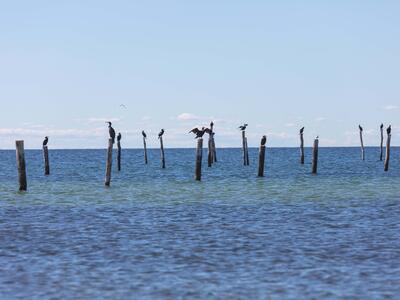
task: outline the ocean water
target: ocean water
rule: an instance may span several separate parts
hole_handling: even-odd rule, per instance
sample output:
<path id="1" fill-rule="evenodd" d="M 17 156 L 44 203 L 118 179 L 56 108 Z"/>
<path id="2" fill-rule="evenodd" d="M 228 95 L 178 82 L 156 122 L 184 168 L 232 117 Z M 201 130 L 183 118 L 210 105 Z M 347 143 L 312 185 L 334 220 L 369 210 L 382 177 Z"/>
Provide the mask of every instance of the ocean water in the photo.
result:
<path id="1" fill-rule="evenodd" d="M 28 193 L 18 193 L 14 151 L 0 151 L 0 299 L 400 299 L 400 148 L 393 148 L 389 173 L 383 171 L 383 163 L 378 160 L 379 148 L 366 148 L 366 161 L 361 161 L 359 148 L 320 148 L 318 175 L 311 175 L 311 149 L 306 149 L 306 164 L 300 166 L 298 149 L 274 148 L 266 152 L 266 178 L 257 178 L 257 149 L 250 149 L 250 167 L 242 166 L 241 149 L 218 149 L 218 163 L 209 169 L 203 156 L 203 182 L 193 181 L 195 149 L 166 149 L 166 169 L 161 170 L 159 150 L 149 150 L 150 165 L 144 165 L 142 150 L 123 150 L 123 171 L 113 170 L 111 188 L 104 188 L 106 150 L 50 150 L 51 176 L 44 177 L 41 151 L 26 151 L 28 182 Z"/>

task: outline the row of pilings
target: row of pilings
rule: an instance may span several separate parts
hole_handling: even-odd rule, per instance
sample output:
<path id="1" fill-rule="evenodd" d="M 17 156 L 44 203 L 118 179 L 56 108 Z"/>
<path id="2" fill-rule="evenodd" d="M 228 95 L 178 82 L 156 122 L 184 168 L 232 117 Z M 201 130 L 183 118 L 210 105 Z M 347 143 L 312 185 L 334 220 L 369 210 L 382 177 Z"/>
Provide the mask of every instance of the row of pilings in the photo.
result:
<path id="1" fill-rule="evenodd" d="M 27 191 L 27 183 L 26 168 L 24 148 L 24 141 L 20 140 L 16 142 L 16 156 L 19 185 L 19 191 Z M 202 178 L 203 144 L 203 137 L 197 139 L 196 155 L 195 160 L 195 172 L 194 179 L 200 182 Z M 105 186 L 109 187 L 111 183 L 113 152 L 113 139 L 109 138 L 108 143 L 106 163 Z M 211 126 L 211 131 L 209 135 L 208 144 L 208 150 L 207 161 L 208 167 L 212 167 L 213 164 L 217 162 L 217 153 L 215 145 L 215 141 L 213 128 Z M 258 159 L 258 177 L 264 177 L 266 147 L 267 137 L 263 136 L 260 143 Z M 318 166 L 319 137 L 316 137 L 313 142 L 311 172 L 313 174 L 317 174 Z M 249 155 L 246 131 L 242 129 L 242 143 L 243 165 L 249 167 Z M 386 148 L 384 167 L 384 172 L 389 170 L 391 139 L 390 126 L 387 131 Z M 50 175 L 50 166 L 48 145 L 43 145 L 44 173 L 46 176 Z M 300 131 L 300 163 L 304 165 L 305 157 L 304 146 L 303 127 Z M 161 164 L 161 168 L 166 168 L 165 154 L 164 150 L 163 137 L 159 137 L 160 144 Z M 117 145 L 117 169 L 121 172 L 121 144 L 119 139 Z M 363 132 L 360 125 L 361 158 L 365 161 L 365 150 L 363 140 Z M 381 127 L 380 160 L 383 161 L 383 147 L 384 143 L 383 126 Z M 144 156 L 145 164 L 148 164 L 148 156 L 147 151 L 146 138 L 143 136 Z"/>

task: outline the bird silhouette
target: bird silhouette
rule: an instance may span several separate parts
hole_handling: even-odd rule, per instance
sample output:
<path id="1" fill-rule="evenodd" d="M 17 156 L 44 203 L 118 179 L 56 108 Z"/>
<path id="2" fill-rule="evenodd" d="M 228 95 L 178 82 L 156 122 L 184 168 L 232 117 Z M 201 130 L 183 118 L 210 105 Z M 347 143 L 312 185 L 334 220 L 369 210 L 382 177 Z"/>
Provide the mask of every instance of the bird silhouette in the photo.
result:
<path id="1" fill-rule="evenodd" d="M 383 129 L 384 126 L 383 122 L 380 126 L 380 129 Z"/>
<path id="2" fill-rule="evenodd" d="M 359 129 L 362 133 L 363 129 L 363 128 L 360 124 L 359 126 Z"/>
<path id="3" fill-rule="evenodd" d="M 142 130 L 142 136 L 145 138 L 147 138 L 147 136 L 144 130 Z"/>
<path id="4" fill-rule="evenodd" d="M 163 135 L 165 133 L 164 129 L 161 129 L 160 133 L 158 135 L 159 140 Z"/>
<path id="5" fill-rule="evenodd" d="M 109 130 L 109 135 L 112 140 L 113 145 L 115 142 L 115 138 L 116 134 L 115 131 L 112 126 L 112 122 L 105 122 L 109 124 L 108 126 Z"/>
<path id="6" fill-rule="evenodd" d="M 249 124 L 245 124 L 243 125 L 238 127 L 238 129 L 240 129 L 242 131 L 246 130 L 246 129 L 248 125 Z"/>
<path id="7" fill-rule="evenodd" d="M 118 133 L 117 140 L 119 142 L 120 142 L 122 137 L 121 133 Z"/>
<path id="8" fill-rule="evenodd" d="M 302 127 L 300 130 L 300 134 L 303 134 L 305 127 Z"/>
<path id="9" fill-rule="evenodd" d="M 264 146 L 265 146 L 267 140 L 267 136 L 265 135 L 264 134 L 261 140 L 261 145 Z"/>
<path id="10" fill-rule="evenodd" d="M 390 135 L 391 133 L 391 125 L 389 125 L 389 127 L 387 129 L 387 134 Z"/>
<path id="11" fill-rule="evenodd" d="M 48 139 L 49 141 L 48 136 L 46 136 L 43 142 L 43 146 L 46 146 L 48 143 Z"/>
<path id="12" fill-rule="evenodd" d="M 202 138 L 206 131 L 206 128 L 204 127 L 203 126 L 201 130 L 197 128 L 193 128 L 190 132 L 189 130 L 189 133 L 194 133 L 195 135 L 195 139 L 200 138 Z"/>

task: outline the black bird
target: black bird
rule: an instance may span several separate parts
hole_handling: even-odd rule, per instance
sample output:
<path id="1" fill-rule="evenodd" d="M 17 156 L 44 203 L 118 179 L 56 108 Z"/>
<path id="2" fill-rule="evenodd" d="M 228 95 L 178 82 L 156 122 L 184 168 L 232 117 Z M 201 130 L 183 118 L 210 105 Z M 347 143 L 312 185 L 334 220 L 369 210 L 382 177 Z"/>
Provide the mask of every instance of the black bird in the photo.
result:
<path id="1" fill-rule="evenodd" d="M 210 127 L 211 128 L 213 128 L 214 124 L 213 120 L 212 122 L 211 120 Z"/>
<path id="2" fill-rule="evenodd" d="M 389 125 L 389 127 L 387 129 L 387 134 L 390 135 L 391 133 L 391 125 Z"/>
<path id="3" fill-rule="evenodd" d="M 383 123 L 380 125 L 380 129 L 383 129 L 384 126 Z"/>
<path id="4" fill-rule="evenodd" d="M 196 135 L 195 138 L 195 139 L 200 138 L 202 138 L 206 131 L 206 128 L 204 127 L 203 126 L 201 130 L 197 128 L 193 128 L 190 132 L 189 130 L 189 133 L 194 133 Z"/>
<path id="5" fill-rule="evenodd" d="M 120 142 L 122 137 L 121 133 L 118 133 L 117 140 L 119 142 Z"/>
<path id="6" fill-rule="evenodd" d="M 142 130 L 142 136 L 145 138 L 147 138 L 147 136 L 144 130 Z"/>
<path id="7" fill-rule="evenodd" d="M 110 138 L 112 139 L 112 143 L 114 144 L 115 142 L 115 138 L 116 134 L 114 128 L 113 130 L 112 123 L 110 122 L 105 122 L 109 124 L 109 126 L 108 124 Z"/>
<path id="8" fill-rule="evenodd" d="M 361 125 L 360 126 L 359 124 L 359 129 L 362 133 L 363 129 Z"/>
<path id="9" fill-rule="evenodd" d="M 46 146 L 48 144 L 48 140 L 49 140 L 47 136 L 46 136 L 43 142 L 43 146 Z"/>
<path id="10" fill-rule="evenodd" d="M 238 127 L 238 129 L 240 129 L 242 131 L 246 130 L 246 129 L 248 125 L 249 124 L 245 124 L 243 125 Z"/>
<path id="11" fill-rule="evenodd" d="M 159 140 L 163 135 L 165 131 L 163 130 L 165 129 L 161 129 L 160 133 L 158 135 Z"/>
<path id="12" fill-rule="evenodd" d="M 305 127 L 302 127 L 300 130 L 300 134 L 303 134 Z"/>
<path id="13" fill-rule="evenodd" d="M 261 140 L 261 144 L 263 147 L 266 143 L 267 139 L 266 135 L 263 135 L 262 139 Z"/>

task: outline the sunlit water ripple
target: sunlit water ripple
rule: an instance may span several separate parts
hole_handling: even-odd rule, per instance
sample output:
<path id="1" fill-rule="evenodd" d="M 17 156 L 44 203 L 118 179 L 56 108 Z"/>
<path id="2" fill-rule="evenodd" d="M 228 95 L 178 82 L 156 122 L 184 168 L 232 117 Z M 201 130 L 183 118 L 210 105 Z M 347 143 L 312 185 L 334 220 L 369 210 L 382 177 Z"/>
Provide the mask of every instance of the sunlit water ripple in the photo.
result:
<path id="1" fill-rule="evenodd" d="M 103 187 L 106 150 L 55 150 L 50 152 L 52 174 L 48 178 L 43 176 L 41 151 L 27 151 L 28 193 L 18 193 L 14 151 L 0 151 L 0 297 L 8 299 L 124 299 L 130 298 L 151 299 L 275 299 L 350 298 L 361 299 L 400 298 L 400 149 L 393 148 L 390 171 L 385 173 L 376 148 L 366 148 L 366 161 L 361 161 L 359 148 L 320 148 L 319 175 L 310 175 L 311 149 L 307 149 L 305 166 L 298 164 L 298 149 L 267 149 L 266 178 L 257 178 L 257 149 L 251 149 L 251 166 L 241 166 L 241 149 L 223 149 L 218 152 L 218 163 L 210 169 L 203 165 L 203 182 L 194 182 L 194 149 L 166 149 L 167 169 L 161 170 L 158 150 L 150 150 L 150 165 L 144 166 L 141 150 L 124 150 L 123 155 L 123 170 L 119 173 L 114 170 L 111 188 Z"/>

